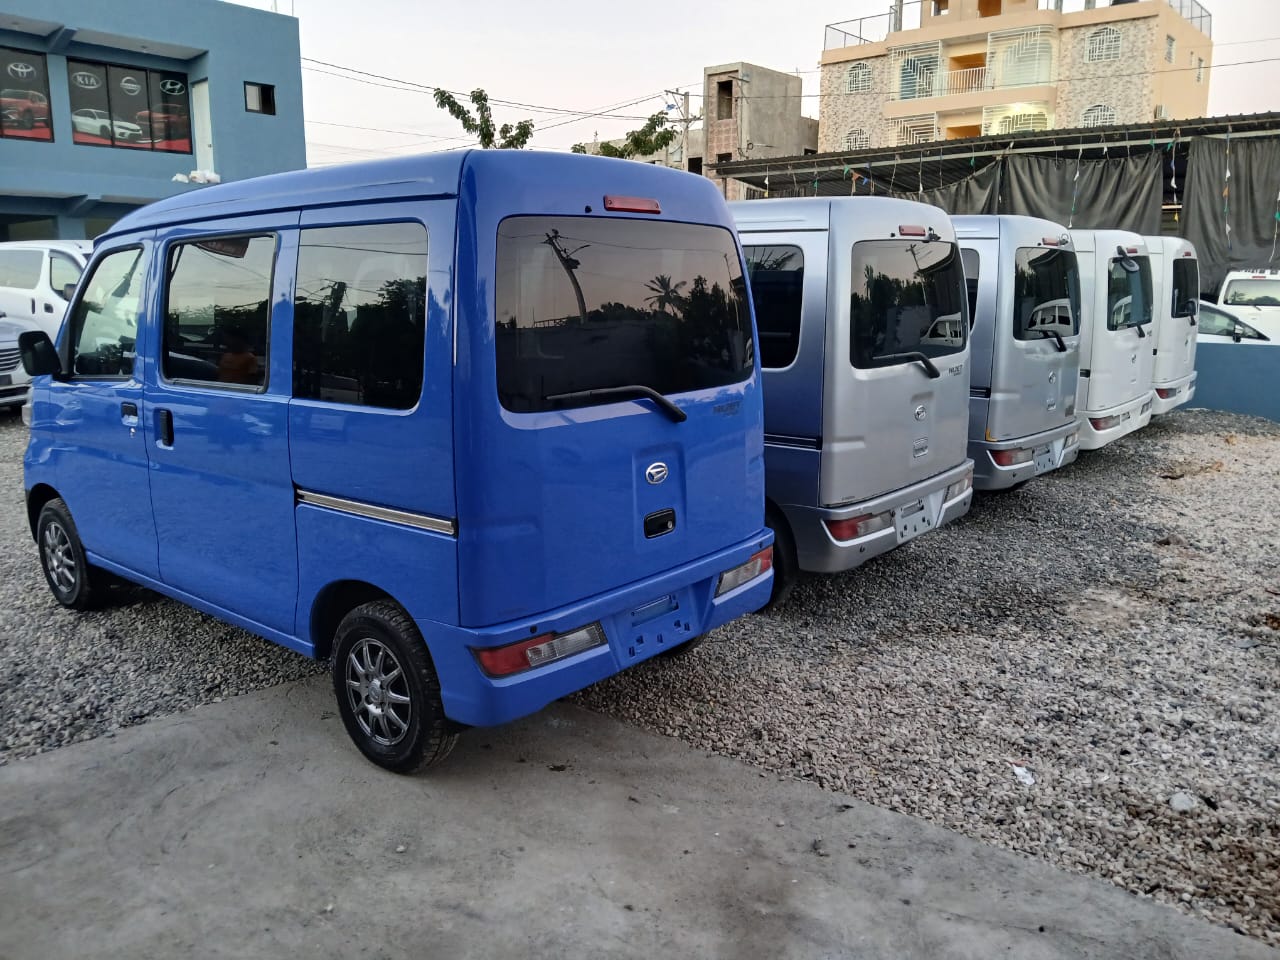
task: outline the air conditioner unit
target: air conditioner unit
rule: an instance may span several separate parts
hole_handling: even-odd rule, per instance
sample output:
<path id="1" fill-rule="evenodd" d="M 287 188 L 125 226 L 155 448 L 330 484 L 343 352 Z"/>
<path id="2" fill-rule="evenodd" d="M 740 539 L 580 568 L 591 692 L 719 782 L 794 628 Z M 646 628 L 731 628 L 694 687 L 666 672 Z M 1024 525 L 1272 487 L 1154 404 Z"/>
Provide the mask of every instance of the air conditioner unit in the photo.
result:
<path id="1" fill-rule="evenodd" d="M 1166 106 L 1162 105 L 1155 106 L 1154 116 L 1157 121 L 1166 121 L 1171 119 L 1170 111 Z"/>

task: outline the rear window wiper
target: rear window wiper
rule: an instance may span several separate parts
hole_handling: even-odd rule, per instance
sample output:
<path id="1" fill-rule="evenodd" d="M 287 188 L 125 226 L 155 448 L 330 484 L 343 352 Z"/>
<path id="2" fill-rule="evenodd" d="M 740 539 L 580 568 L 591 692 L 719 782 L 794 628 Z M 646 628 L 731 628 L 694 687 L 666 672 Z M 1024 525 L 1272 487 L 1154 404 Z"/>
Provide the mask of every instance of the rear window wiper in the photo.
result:
<path id="1" fill-rule="evenodd" d="M 1140 339 L 1144 339 L 1148 336 L 1143 329 L 1143 323 L 1140 322 L 1134 325 L 1134 327 L 1137 331 L 1139 335 Z"/>
<path id="2" fill-rule="evenodd" d="M 1058 352 L 1067 352 L 1067 347 L 1061 334 L 1055 330 L 1042 330 L 1038 331 L 1041 335 L 1041 339 L 1055 338 Z"/>
<path id="3" fill-rule="evenodd" d="M 653 388 L 643 385 L 638 384 L 615 387 L 589 389 L 544 396 L 544 400 L 555 401 L 590 400 L 600 398 L 645 398 L 651 400 L 674 422 L 678 423 L 687 420 L 687 414 L 676 404 Z"/>
<path id="4" fill-rule="evenodd" d="M 886 354 L 875 358 L 877 362 L 890 361 L 914 361 L 922 364 L 930 379 L 937 379 L 941 376 L 940 372 L 926 354 L 916 351 L 893 354 Z"/>

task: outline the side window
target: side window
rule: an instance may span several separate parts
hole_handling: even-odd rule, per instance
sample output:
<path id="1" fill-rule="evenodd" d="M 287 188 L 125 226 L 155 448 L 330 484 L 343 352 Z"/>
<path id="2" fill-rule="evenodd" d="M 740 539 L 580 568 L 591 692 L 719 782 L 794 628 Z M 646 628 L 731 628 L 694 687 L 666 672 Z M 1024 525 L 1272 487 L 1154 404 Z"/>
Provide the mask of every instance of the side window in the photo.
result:
<path id="1" fill-rule="evenodd" d="M 0 252 L 0 286 L 25 290 L 34 290 L 38 283 L 42 264 L 42 253 L 38 250 L 9 250 Z"/>
<path id="2" fill-rule="evenodd" d="M 64 299 L 71 299 L 64 295 L 65 288 L 69 285 L 73 287 L 78 281 L 83 270 L 73 259 L 55 251 L 50 253 L 50 285 L 55 294 Z"/>
<path id="3" fill-rule="evenodd" d="M 1172 317 L 1188 317 L 1191 312 L 1191 302 L 1199 299 L 1199 278 L 1197 261 L 1193 258 L 1181 258 L 1173 261 L 1173 285 L 1171 311 Z"/>
<path id="4" fill-rule="evenodd" d="M 970 329 L 972 329 L 976 321 L 976 313 L 979 285 L 981 256 L 976 249 L 962 248 L 961 255 L 966 284 L 968 300 Z"/>
<path id="5" fill-rule="evenodd" d="M 426 315 L 427 233 L 421 224 L 404 222 L 305 229 L 300 232 L 294 318 L 294 397 L 394 409 L 409 409 L 417 404 L 423 384 Z"/>
<path id="6" fill-rule="evenodd" d="M 92 378 L 123 378 L 131 376 L 134 369 L 138 314 L 145 271 L 140 248 L 129 248 L 109 253 L 98 261 L 72 310 L 70 321 L 71 362 L 75 376 Z"/>
<path id="7" fill-rule="evenodd" d="M 802 251 L 796 246 L 745 246 L 744 250 L 755 308 L 760 348 L 761 365 L 765 368 L 785 368 L 794 361 L 798 351 L 802 318 L 804 264 Z"/>
<path id="8" fill-rule="evenodd" d="M 277 239 L 272 235 L 212 238 L 174 245 L 170 250 L 165 304 L 162 367 L 165 379 L 208 382 L 263 388 L 266 382 L 272 278 Z"/>

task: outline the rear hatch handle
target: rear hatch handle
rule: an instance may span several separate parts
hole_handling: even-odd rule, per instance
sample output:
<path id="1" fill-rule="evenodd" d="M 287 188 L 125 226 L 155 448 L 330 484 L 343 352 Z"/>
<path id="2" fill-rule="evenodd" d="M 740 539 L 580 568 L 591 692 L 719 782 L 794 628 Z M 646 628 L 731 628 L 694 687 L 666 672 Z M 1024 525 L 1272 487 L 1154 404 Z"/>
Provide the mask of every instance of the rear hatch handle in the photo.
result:
<path id="1" fill-rule="evenodd" d="M 915 351 L 883 355 L 877 358 L 880 361 L 915 361 L 922 364 L 930 379 L 937 379 L 941 376 L 940 372 L 927 355 L 921 352 Z"/>
<path id="2" fill-rule="evenodd" d="M 688 418 L 686 412 L 668 398 L 652 388 L 644 385 L 636 384 L 616 387 L 583 390 L 544 396 L 544 400 L 555 401 L 590 400 L 600 398 L 644 398 L 652 401 L 675 423 L 684 422 Z"/>

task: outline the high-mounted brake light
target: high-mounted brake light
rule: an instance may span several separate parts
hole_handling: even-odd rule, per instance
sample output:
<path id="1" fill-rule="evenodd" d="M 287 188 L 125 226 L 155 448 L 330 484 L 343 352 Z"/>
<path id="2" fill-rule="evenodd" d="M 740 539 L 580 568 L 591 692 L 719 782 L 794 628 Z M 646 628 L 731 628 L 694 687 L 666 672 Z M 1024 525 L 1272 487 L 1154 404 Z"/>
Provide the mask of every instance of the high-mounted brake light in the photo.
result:
<path id="1" fill-rule="evenodd" d="M 485 673 L 492 677 L 507 676 L 547 664 L 604 644 L 606 640 L 601 625 L 597 622 L 575 630 L 559 634 L 545 634 L 497 648 L 473 649 L 473 653 Z"/>
<path id="2" fill-rule="evenodd" d="M 1190 251 L 1184 251 L 1183 258 L 1191 258 L 1195 255 Z"/>
<path id="3" fill-rule="evenodd" d="M 1127 253 L 1131 255 L 1136 255 L 1139 253 L 1139 249 L 1135 247 L 1127 247 Z"/>
<path id="4" fill-rule="evenodd" d="M 1059 246 L 1061 241 L 1057 238 L 1049 237 L 1042 238 L 1042 245 L 1052 247 Z"/>
<path id="5" fill-rule="evenodd" d="M 920 237 L 922 238 L 927 236 L 926 227 L 917 225 L 899 225 L 898 230 L 899 234 L 904 237 Z"/>
<path id="6" fill-rule="evenodd" d="M 614 195 L 605 195 L 603 199 L 604 207 L 607 211 L 655 214 L 661 214 L 661 209 L 658 200 L 650 198 Z"/>

